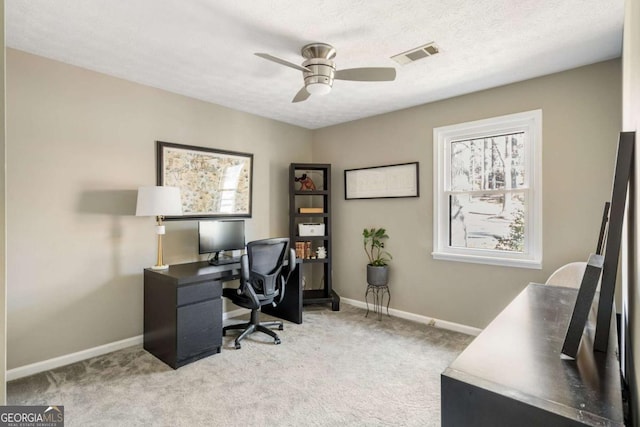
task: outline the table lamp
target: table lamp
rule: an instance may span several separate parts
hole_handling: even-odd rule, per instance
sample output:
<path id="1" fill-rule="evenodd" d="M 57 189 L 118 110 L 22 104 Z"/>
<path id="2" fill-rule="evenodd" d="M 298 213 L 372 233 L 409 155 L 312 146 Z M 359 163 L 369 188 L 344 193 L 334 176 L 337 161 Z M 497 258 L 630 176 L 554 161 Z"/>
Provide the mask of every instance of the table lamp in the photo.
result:
<path id="1" fill-rule="evenodd" d="M 180 195 L 180 189 L 177 187 L 163 186 L 149 186 L 145 187 L 139 187 L 137 198 L 136 216 L 155 216 L 157 221 L 156 232 L 158 236 L 157 261 L 156 265 L 150 268 L 156 270 L 168 269 L 168 265 L 163 264 L 163 260 L 162 237 L 165 233 L 165 227 L 163 224 L 164 217 L 168 215 L 182 215 L 182 207 Z"/>

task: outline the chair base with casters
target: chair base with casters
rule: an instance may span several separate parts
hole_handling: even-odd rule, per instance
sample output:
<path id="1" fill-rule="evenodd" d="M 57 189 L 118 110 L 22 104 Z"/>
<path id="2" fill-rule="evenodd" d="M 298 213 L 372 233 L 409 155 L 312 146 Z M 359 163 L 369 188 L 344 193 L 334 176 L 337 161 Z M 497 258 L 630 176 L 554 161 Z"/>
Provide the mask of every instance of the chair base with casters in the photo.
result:
<path id="1" fill-rule="evenodd" d="M 235 349 L 240 349 L 241 347 L 240 341 L 244 339 L 247 336 L 255 332 L 262 332 L 274 338 L 274 342 L 276 345 L 281 343 L 281 340 L 275 332 L 267 328 L 272 327 L 278 327 L 278 330 L 284 330 L 283 321 L 277 321 L 259 322 L 259 310 L 251 310 L 251 317 L 249 322 L 231 325 L 223 327 L 223 336 L 226 336 L 226 332 L 230 330 L 242 330 L 241 334 L 235 339 Z"/>

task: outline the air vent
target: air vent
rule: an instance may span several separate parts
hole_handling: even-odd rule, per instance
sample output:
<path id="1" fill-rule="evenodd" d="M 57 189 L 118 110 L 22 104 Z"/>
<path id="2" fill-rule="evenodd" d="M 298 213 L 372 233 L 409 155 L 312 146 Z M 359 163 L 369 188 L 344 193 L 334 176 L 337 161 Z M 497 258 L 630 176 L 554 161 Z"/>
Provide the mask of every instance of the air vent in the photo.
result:
<path id="1" fill-rule="evenodd" d="M 427 44 L 410 50 L 393 56 L 390 58 L 402 65 L 405 65 L 430 56 L 437 54 L 439 50 L 438 46 L 433 42 Z"/>

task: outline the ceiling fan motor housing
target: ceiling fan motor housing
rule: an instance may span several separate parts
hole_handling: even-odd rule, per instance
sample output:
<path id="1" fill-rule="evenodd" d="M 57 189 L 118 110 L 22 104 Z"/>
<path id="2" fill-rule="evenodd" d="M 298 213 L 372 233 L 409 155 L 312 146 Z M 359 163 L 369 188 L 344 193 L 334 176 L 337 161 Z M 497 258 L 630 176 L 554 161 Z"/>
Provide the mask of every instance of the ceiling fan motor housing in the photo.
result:
<path id="1" fill-rule="evenodd" d="M 325 43 L 312 43 L 304 46 L 301 50 L 302 57 L 308 59 L 301 65 L 311 71 L 303 73 L 305 82 L 305 86 L 309 93 L 326 94 L 331 90 L 335 73 L 335 65 L 332 60 L 336 55 L 336 51 L 334 47 Z"/>
<path id="2" fill-rule="evenodd" d="M 301 65 L 311 71 L 307 72 L 303 72 L 305 82 L 305 86 L 316 84 L 323 84 L 332 87 L 335 73 L 335 67 L 334 62 L 330 60 L 313 58 L 306 61 Z"/>

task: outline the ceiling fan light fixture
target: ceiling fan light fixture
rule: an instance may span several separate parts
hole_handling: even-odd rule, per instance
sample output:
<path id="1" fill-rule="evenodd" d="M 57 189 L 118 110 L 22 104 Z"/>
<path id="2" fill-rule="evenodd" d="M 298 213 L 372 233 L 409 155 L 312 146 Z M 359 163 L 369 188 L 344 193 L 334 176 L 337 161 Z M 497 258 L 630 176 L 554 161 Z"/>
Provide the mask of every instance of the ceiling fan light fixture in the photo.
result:
<path id="1" fill-rule="evenodd" d="M 320 82 L 316 82 L 314 83 L 309 83 L 306 87 L 306 89 L 309 94 L 316 95 L 325 95 L 331 92 L 331 86 L 328 84 Z"/>

